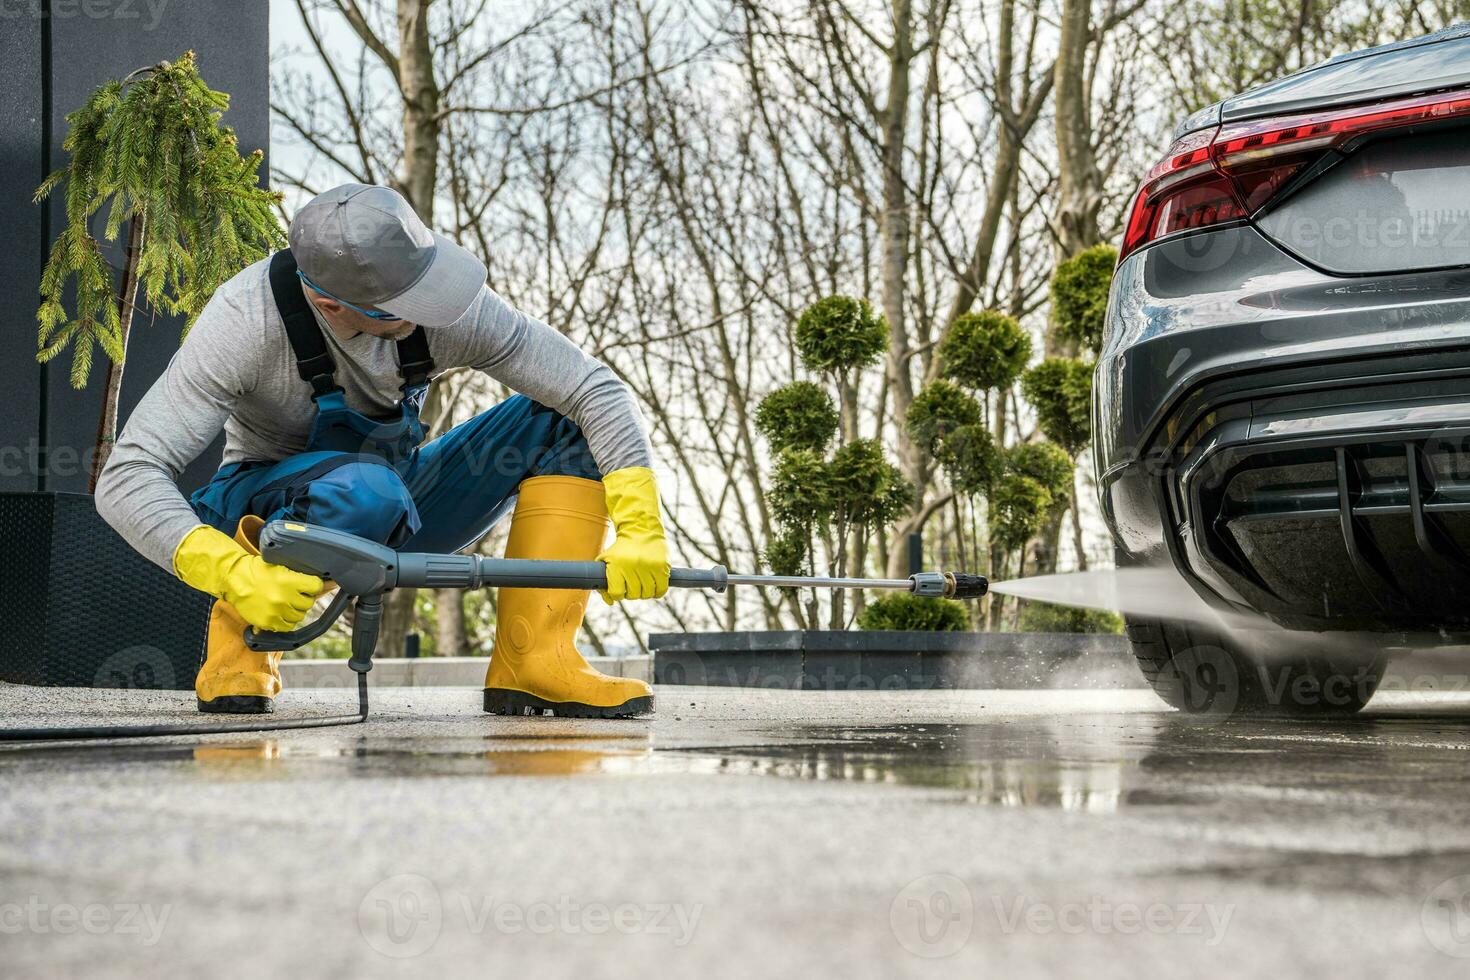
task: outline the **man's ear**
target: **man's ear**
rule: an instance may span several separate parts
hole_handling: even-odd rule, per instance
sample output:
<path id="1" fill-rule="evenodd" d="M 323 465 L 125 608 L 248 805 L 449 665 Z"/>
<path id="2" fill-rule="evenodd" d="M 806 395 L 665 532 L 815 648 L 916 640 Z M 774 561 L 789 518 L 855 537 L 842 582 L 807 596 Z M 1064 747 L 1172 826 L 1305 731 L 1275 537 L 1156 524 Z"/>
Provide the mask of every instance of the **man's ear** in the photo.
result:
<path id="1" fill-rule="evenodd" d="M 308 301 L 324 314 L 333 315 L 339 315 L 345 311 L 345 307 L 330 297 L 325 296 L 312 290 L 308 289 L 306 293 Z"/>

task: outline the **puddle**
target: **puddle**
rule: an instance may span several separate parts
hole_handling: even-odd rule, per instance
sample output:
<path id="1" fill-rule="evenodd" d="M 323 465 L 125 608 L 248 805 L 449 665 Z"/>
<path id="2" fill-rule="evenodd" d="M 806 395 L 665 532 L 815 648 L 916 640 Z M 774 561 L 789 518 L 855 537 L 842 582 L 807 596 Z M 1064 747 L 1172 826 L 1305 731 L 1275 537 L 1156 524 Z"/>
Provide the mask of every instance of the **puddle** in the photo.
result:
<path id="1" fill-rule="evenodd" d="M 843 783 L 931 790 L 955 804 L 1011 808 L 1043 808 L 1101 815 L 1139 807 L 1215 807 L 1231 795 L 1223 787 L 1250 782 L 1284 785 L 1295 779 L 1294 766 L 1341 771 L 1346 780 L 1393 769 L 1392 760 L 1422 760 L 1424 753 L 1466 748 L 1465 729 L 1416 715 L 1362 718 L 1319 726 L 1270 721 L 1205 727 L 1171 714 L 1121 716 L 1082 712 L 1065 715 L 1012 717 L 990 722 L 878 725 L 733 723 L 703 739 L 629 731 L 545 730 L 466 736 L 242 737 L 224 741 L 96 747 L 54 746 L 0 754 L 0 777 L 104 767 L 114 770 L 136 767 L 149 779 L 177 778 L 223 783 L 471 778 L 674 778 Z"/>
<path id="2" fill-rule="evenodd" d="M 687 754 L 718 760 L 714 772 L 804 780 L 873 783 L 950 790 L 963 802 L 985 806 L 1054 808 L 1094 813 L 1110 813 L 1123 807 L 1198 804 L 1208 800 L 1181 794 L 1165 794 L 1137 785 L 1148 780 L 1135 759 L 1056 756 L 1050 751 L 998 756 L 994 726 L 931 726 L 829 730 L 822 739 L 679 750 Z"/>
<path id="3" fill-rule="evenodd" d="M 675 747 L 656 751 L 652 746 L 550 744 L 544 748 L 463 746 L 466 740 L 412 739 L 379 745 L 299 745 L 265 740 L 260 743 L 172 747 L 130 754 L 133 760 L 190 764 L 201 777 L 226 780 L 312 778 L 335 772 L 349 778 L 646 776 L 667 775 L 746 777 L 884 784 L 951 791 L 964 803 L 1006 807 L 1044 807 L 1095 813 L 1113 812 L 1124 806 L 1173 805 L 1202 802 L 1197 798 L 1166 795 L 1138 786 L 1148 778 L 1135 760 L 979 755 L 975 733 L 938 725 L 934 730 L 865 730 L 812 739 L 715 747 Z"/>
<path id="4" fill-rule="evenodd" d="M 168 767 L 207 781 L 278 781 L 305 778 L 385 778 L 643 776 L 685 775 L 852 782 L 930 788 L 953 792 L 960 801 L 986 806 L 1055 808 L 1100 813 L 1129 806 L 1200 802 L 1185 798 L 1164 797 L 1137 785 L 1147 779 L 1134 759 L 1115 757 L 1099 759 L 1059 754 L 1054 741 L 1026 746 L 995 742 L 996 726 L 933 725 L 878 728 L 790 728 L 764 733 L 753 743 L 721 747 L 675 746 L 656 750 L 650 735 L 575 737 L 549 734 L 484 738 L 409 738 L 302 741 L 268 738 L 217 743 L 119 746 L 107 749 L 58 747 L 10 758 L 14 768 L 88 765 Z"/>
<path id="5" fill-rule="evenodd" d="M 192 749 L 192 760 L 205 775 L 240 776 L 260 775 L 275 778 L 289 778 L 345 768 L 349 777 L 376 777 L 425 778 L 455 776 L 570 776 L 637 771 L 652 749 L 563 747 L 465 750 L 444 747 L 441 740 L 424 740 L 424 745 L 416 747 L 412 744 L 390 748 L 359 746 L 337 748 L 285 746 L 269 743 L 251 746 L 200 746 Z"/>
<path id="6" fill-rule="evenodd" d="M 12 772 L 85 766 L 115 768 L 136 764 L 187 770 L 206 779 L 377 778 L 427 778 L 453 776 L 567 776 L 640 771 L 652 751 L 651 739 L 646 733 L 629 736 L 497 736 L 490 738 L 407 737 L 388 740 L 327 740 L 293 741 L 272 738 L 190 744 L 134 744 L 99 747 L 45 746 L 0 755 L 0 765 Z M 538 747 L 526 747 L 532 741 L 543 743 Z"/>

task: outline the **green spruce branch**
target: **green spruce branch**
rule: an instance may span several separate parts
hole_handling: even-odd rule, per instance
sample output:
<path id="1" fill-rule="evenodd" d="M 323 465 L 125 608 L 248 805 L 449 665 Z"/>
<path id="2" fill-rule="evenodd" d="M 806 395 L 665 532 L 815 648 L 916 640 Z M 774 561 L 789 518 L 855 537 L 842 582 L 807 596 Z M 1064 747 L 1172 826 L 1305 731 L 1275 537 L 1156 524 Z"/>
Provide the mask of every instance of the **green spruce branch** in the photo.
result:
<path id="1" fill-rule="evenodd" d="M 240 270 L 286 243 L 274 209 L 281 196 L 257 185 L 262 152 L 241 156 L 234 131 L 220 121 L 230 102 L 227 94 L 210 89 L 200 75 L 192 51 L 173 61 L 162 62 L 99 86 L 81 108 L 69 114 L 63 148 L 69 156 L 68 164 L 47 176 L 34 194 L 36 204 L 60 192 L 67 222 L 52 246 L 40 283 L 38 361 L 48 362 L 71 348 L 70 383 L 78 389 L 87 384 L 97 348 L 109 359 L 108 386 L 99 423 L 93 485 L 115 437 L 117 394 L 139 287 L 151 310 L 184 315 L 186 334 L 217 287 Z M 98 240 L 116 241 L 126 223 L 129 233 L 120 288 Z M 71 311 L 64 299 L 71 288 Z"/>

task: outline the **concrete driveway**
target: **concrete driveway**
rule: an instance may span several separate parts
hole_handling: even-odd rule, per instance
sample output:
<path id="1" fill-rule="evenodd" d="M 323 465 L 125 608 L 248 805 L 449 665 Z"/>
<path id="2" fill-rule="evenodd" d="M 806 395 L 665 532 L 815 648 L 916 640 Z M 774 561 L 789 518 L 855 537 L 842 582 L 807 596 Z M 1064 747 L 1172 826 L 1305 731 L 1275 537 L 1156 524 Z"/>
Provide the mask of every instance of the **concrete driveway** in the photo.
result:
<path id="1" fill-rule="evenodd" d="M 363 727 L 96 746 L 56 745 L 0 748 L 0 944 L 6 976 L 677 976 L 1000 977 L 1059 976 L 1464 976 L 1470 950 L 1470 695 L 1385 693 L 1361 719 L 1321 724 L 1190 722 L 1141 691 L 839 693 L 663 688 L 653 723 L 486 718 L 473 689 L 382 689 L 374 693 L 375 718 Z M 0 688 L 0 710 L 9 725 L 194 718 L 181 694 Z M 349 709 L 349 691 L 290 691 L 283 714 Z"/>

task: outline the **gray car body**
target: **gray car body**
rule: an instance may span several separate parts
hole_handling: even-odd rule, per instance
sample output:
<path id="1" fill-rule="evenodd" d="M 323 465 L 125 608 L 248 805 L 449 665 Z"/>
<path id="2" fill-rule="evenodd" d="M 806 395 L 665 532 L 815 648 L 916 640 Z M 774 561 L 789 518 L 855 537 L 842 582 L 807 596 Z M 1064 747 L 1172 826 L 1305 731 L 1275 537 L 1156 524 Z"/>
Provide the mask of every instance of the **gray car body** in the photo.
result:
<path id="1" fill-rule="evenodd" d="M 1217 564 L 1201 553 L 1210 524 L 1219 520 L 1189 487 L 1202 460 L 1217 467 L 1233 448 L 1325 444 L 1334 440 L 1431 439 L 1470 423 L 1470 268 L 1352 277 L 1321 272 L 1283 250 L 1248 222 L 1158 241 L 1128 255 L 1115 272 L 1094 387 L 1094 455 L 1102 509 L 1123 563 L 1173 563 L 1210 602 L 1261 609 L 1279 621 L 1302 628 L 1333 628 L 1333 597 L 1325 596 L 1321 619 L 1218 571 Z M 1470 86 L 1470 24 L 1426 37 L 1343 56 L 1216 104 L 1185 119 L 1176 134 L 1231 121 Z M 1437 616 L 1360 596 L 1343 602 L 1354 629 L 1443 628 Z M 1371 559 L 1351 580 L 1372 590 L 1378 568 Z M 1326 544 L 1321 555 L 1302 554 L 1302 562 L 1339 560 Z M 1345 521 L 1350 546 L 1355 517 Z"/>

